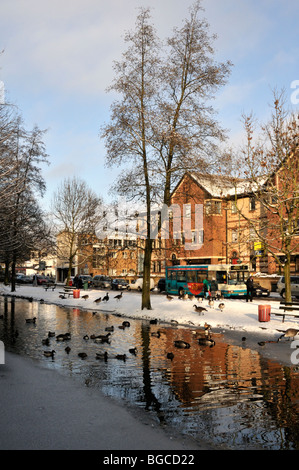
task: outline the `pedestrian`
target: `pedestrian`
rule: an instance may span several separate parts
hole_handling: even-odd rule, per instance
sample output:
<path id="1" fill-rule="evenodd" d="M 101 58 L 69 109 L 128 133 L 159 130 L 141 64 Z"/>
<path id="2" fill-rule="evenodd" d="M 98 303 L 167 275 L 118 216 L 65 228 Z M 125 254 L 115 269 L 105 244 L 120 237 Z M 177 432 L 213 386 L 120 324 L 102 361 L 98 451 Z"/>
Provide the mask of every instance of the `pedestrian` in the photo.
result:
<path id="1" fill-rule="evenodd" d="M 213 276 L 210 287 L 211 297 L 214 300 L 216 300 L 216 294 L 218 290 L 218 285 L 214 277 Z"/>
<path id="2" fill-rule="evenodd" d="M 210 288 L 210 284 L 207 278 L 206 277 L 203 281 L 204 295 L 204 296 L 206 299 L 209 295 Z"/>
<path id="3" fill-rule="evenodd" d="M 251 276 L 247 279 L 246 284 L 247 288 L 246 301 L 247 303 L 249 298 L 250 298 L 250 302 L 252 302 L 253 296 L 253 277 Z"/>
<path id="4" fill-rule="evenodd" d="M 33 277 L 33 286 L 37 286 L 37 274 L 34 274 Z"/>
<path id="5" fill-rule="evenodd" d="M 73 279 L 72 283 L 75 288 L 77 289 L 78 288 L 79 278 L 77 274 L 76 274 Z"/>

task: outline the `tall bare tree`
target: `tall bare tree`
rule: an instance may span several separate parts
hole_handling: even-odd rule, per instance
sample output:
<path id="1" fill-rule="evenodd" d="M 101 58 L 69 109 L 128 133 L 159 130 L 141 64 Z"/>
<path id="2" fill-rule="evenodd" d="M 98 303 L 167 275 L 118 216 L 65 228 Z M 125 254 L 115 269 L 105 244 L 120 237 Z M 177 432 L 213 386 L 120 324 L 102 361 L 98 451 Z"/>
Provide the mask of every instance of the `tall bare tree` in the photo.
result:
<path id="1" fill-rule="evenodd" d="M 108 165 L 132 165 L 124 168 L 115 186 L 123 196 L 144 200 L 147 216 L 147 231 L 145 243 L 143 279 L 142 308 L 151 309 L 149 289 L 150 283 L 151 250 L 150 229 L 150 216 L 152 204 L 158 200 L 170 205 L 170 195 L 172 186 L 186 170 L 209 163 L 206 158 L 212 148 L 215 152 L 215 142 L 225 136 L 213 116 L 213 109 L 208 102 L 219 87 L 224 84 L 230 68 L 231 63 L 216 64 L 213 59 L 212 37 L 209 36 L 207 22 L 198 18 L 201 10 L 200 1 L 196 1 L 191 10 L 190 19 L 185 20 L 183 27 L 175 30 L 173 35 L 167 42 L 165 48 L 160 42 L 150 21 L 150 9 L 142 9 L 137 18 L 135 31 L 126 34 L 125 41 L 129 44 L 122 61 L 115 64 L 115 78 L 109 90 L 121 95 L 123 99 L 112 103 L 111 122 L 103 128 L 102 136 L 106 143 Z"/>

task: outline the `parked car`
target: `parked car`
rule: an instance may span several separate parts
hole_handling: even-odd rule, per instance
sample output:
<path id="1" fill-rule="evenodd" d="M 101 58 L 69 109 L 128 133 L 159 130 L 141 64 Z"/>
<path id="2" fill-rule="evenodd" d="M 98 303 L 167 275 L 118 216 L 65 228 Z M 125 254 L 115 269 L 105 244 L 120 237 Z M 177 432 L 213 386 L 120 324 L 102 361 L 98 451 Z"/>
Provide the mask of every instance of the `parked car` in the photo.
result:
<path id="1" fill-rule="evenodd" d="M 128 290 L 136 290 L 141 291 L 143 286 L 143 278 L 138 278 L 138 279 L 134 281 L 128 286 Z M 150 279 L 150 290 L 154 289 L 155 285 L 154 284 L 154 280 L 152 279 Z"/>
<path id="2" fill-rule="evenodd" d="M 28 276 L 24 274 L 17 274 L 16 277 L 16 283 L 21 284 L 29 284 L 33 282 L 33 280 L 32 276 Z"/>
<path id="3" fill-rule="evenodd" d="M 37 284 L 40 285 L 54 283 L 53 279 L 47 276 L 41 275 L 37 275 Z"/>
<path id="4" fill-rule="evenodd" d="M 253 288 L 253 296 L 260 297 L 269 297 L 270 293 L 270 290 L 261 286 L 257 283 L 254 283 Z"/>
<path id="5" fill-rule="evenodd" d="M 291 276 L 291 294 L 299 298 L 299 276 Z M 279 280 L 277 284 L 277 287 L 278 291 L 282 298 L 285 298 L 285 278 L 283 275 Z"/>
<path id="6" fill-rule="evenodd" d="M 162 279 L 159 279 L 157 286 L 158 290 L 161 292 L 165 291 L 166 287 L 166 279 L 164 278 L 160 278 Z"/>
<path id="7" fill-rule="evenodd" d="M 78 277 L 82 280 L 83 286 L 86 282 L 88 283 L 88 287 L 91 287 L 92 285 L 93 280 L 92 276 L 88 275 L 79 275 Z"/>
<path id="8" fill-rule="evenodd" d="M 111 285 L 112 289 L 114 290 L 118 290 L 127 289 L 129 285 L 129 284 L 126 280 L 122 279 L 113 279 Z"/>
<path id="9" fill-rule="evenodd" d="M 94 287 L 107 288 L 111 288 L 111 278 L 107 277 L 109 276 L 99 275 L 95 275 L 92 280 L 92 286 Z"/>

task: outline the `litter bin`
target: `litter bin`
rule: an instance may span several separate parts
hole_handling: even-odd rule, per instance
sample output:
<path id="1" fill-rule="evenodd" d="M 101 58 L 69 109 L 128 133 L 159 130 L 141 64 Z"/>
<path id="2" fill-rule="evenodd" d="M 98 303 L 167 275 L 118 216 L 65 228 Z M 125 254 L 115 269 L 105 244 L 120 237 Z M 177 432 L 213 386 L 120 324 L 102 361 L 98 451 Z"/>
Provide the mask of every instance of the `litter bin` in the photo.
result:
<path id="1" fill-rule="evenodd" d="M 266 322 L 270 321 L 271 307 L 270 305 L 259 305 L 258 308 L 258 318 L 260 322 Z"/>
<path id="2" fill-rule="evenodd" d="M 83 288 L 84 290 L 88 290 L 88 281 L 85 281 L 83 284 Z"/>
<path id="3" fill-rule="evenodd" d="M 73 298 L 80 298 L 80 289 L 74 289 L 73 292 Z"/>

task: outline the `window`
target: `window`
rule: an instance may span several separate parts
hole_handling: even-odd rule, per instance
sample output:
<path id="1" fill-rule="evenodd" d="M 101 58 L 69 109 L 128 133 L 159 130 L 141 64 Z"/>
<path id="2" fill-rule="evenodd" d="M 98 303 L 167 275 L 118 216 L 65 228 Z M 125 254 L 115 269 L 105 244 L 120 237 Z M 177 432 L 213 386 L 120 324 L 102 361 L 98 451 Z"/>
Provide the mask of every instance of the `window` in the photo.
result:
<path id="1" fill-rule="evenodd" d="M 184 271 L 177 271 L 177 281 L 184 281 L 185 283 L 186 279 L 186 272 Z"/>
<path id="2" fill-rule="evenodd" d="M 203 244 L 204 238 L 204 231 L 202 230 L 198 230 L 200 231 L 192 231 L 192 244 Z"/>
<path id="3" fill-rule="evenodd" d="M 233 229 L 231 233 L 231 240 L 233 243 L 238 242 L 238 231 L 237 229 Z"/>
<path id="4" fill-rule="evenodd" d="M 193 271 L 187 271 L 187 282 L 196 282 L 196 272 L 195 270 Z"/>
<path id="5" fill-rule="evenodd" d="M 190 217 L 191 219 L 191 204 L 186 204 L 184 205 L 184 209 L 185 213 L 184 216 L 189 219 Z"/>
<path id="6" fill-rule="evenodd" d="M 205 211 L 207 215 L 221 215 L 221 201 L 219 200 L 207 200 L 205 203 Z"/>

